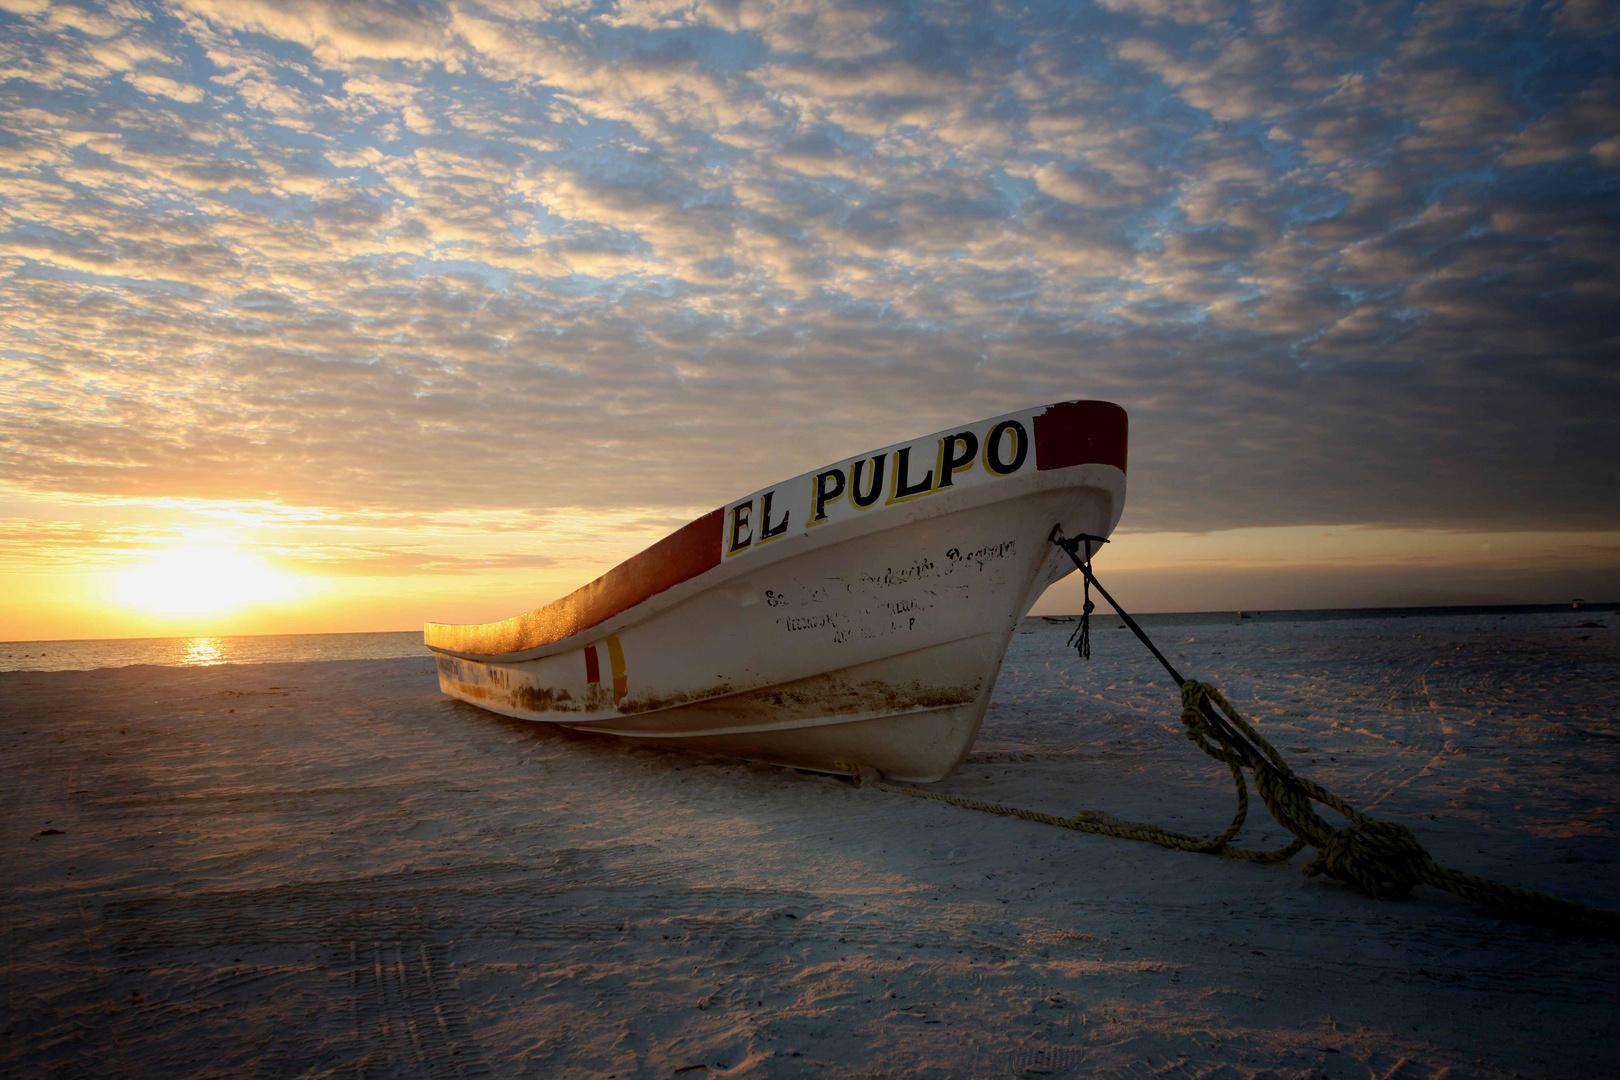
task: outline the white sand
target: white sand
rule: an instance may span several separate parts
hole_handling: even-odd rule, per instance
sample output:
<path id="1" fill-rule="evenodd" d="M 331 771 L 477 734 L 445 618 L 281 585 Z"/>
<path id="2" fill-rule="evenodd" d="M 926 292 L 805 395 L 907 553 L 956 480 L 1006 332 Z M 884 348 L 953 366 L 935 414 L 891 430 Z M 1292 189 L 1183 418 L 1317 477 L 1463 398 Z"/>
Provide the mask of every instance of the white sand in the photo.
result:
<path id="1" fill-rule="evenodd" d="M 1408 903 L 1379 904 L 1287 867 L 1263 868 L 969 813 L 786 770 L 697 759 L 502 719 L 438 696 L 429 660 L 0 674 L 7 999 L 0 1071 L 11 1076 L 672 1076 L 762 1076 L 1589 1077 L 1611 1070 L 1620 1009 L 1620 947 L 1502 921 L 1433 890 Z M 1439 860 L 1598 905 L 1620 902 L 1615 788 L 1620 756 L 1620 631 L 1551 629 L 1559 616 L 1159 628 L 1155 635 L 1191 672 L 1214 679 L 1310 774 L 1380 815 L 1410 822 Z M 947 789 L 1059 811 L 1083 807 L 1216 832 L 1229 814 L 1230 787 L 1181 736 L 1168 684 L 1126 633 L 1104 628 L 1089 666 L 1063 651 L 1064 626 L 1017 636 L 974 761 Z"/>

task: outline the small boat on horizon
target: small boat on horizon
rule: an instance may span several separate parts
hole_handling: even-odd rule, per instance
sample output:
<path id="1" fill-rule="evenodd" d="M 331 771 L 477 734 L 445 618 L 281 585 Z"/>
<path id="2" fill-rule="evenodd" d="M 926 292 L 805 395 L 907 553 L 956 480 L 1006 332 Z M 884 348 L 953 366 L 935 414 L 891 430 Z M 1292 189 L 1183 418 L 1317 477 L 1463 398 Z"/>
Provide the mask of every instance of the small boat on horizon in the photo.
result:
<path id="1" fill-rule="evenodd" d="M 819 771 L 850 772 L 869 767 L 892 779 L 921 783 L 943 779 L 958 768 L 974 744 L 1011 635 L 1043 591 L 1075 569 L 1067 553 L 1049 541 L 1054 534 L 1109 536 L 1124 510 L 1127 414 L 1110 402 L 1076 400 L 1010 413 L 858 455 L 755 492 L 706 514 L 562 599 L 509 620 L 481 625 L 425 624 L 424 642 L 435 653 L 442 692 L 501 714 L 665 745 Z"/>

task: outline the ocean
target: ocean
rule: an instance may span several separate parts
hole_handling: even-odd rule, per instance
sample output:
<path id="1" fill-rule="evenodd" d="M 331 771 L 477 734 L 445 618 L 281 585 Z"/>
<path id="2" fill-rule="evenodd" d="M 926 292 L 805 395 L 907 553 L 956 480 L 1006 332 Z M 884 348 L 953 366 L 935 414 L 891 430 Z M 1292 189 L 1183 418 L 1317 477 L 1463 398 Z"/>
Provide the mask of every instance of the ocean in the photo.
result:
<path id="1" fill-rule="evenodd" d="M 0 642 L 0 671 L 42 671 L 87 670 L 145 665 L 189 667 L 214 665 L 336 660 L 383 659 L 431 655 L 422 643 L 421 631 L 396 632 Z M 1620 608 L 1620 602 L 1586 604 L 1574 611 L 1569 604 L 1288 610 L 1157 613 L 1138 615 L 1138 622 L 1145 627 L 1207 626 L 1254 622 L 1268 624 L 1399 618 L 1422 619 L 1461 616 L 1510 620 L 1523 629 L 1555 625 L 1562 619 L 1574 624 Z M 1122 628 L 1123 624 L 1110 612 L 1098 610 L 1096 629 Z M 1048 617 L 1036 616 L 1025 621 L 1034 624 Z"/>
<path id="2" fill-rule="evenodd" d="M 422 643 L 421 631 L 400 632 L 108 639 L 99 640 L 16 641 L 0 643 L 0 671 L 42 671 L 87 670 L 145 665 L 188 667 L 216 665 L 335 660 L 378 659 L 432 655 Z"/>

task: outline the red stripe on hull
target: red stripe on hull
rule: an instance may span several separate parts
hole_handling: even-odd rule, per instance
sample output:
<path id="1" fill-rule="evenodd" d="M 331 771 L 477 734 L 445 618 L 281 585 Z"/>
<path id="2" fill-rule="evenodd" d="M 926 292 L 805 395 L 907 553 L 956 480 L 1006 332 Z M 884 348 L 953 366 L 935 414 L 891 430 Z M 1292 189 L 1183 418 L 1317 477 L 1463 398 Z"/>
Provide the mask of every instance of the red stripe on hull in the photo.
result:
<path id="1" fill-rule="evenodd" d="M 1127 458 L 1128 420 L 1124 409 L 1115 404 L 1099 401 L 1074 401 L 1052 405 L 1034 417 L 1034 440 L 1038 470 L 1044 471 L 1086 464 L 1107 464 L 1125 471 Z"/>

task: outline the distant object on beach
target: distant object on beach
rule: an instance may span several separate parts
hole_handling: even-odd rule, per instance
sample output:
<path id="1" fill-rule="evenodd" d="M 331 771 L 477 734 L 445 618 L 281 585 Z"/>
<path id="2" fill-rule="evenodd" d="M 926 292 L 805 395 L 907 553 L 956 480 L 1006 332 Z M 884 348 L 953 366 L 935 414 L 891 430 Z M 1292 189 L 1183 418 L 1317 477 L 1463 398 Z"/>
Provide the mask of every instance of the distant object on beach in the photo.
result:
<path id="1" fill-rule="evenodd" d="M 1258 619 L 1262 617 L 1262 613 L 1258 611 L 1238 611 L 1238 620 Z"/>
<path id="2" fill-rule="evenodd" d="M 577 591 L 529 614 L 482 626 L 425 625 L 424 641 L 435 653 L 443 692 L 500 714 L 805 769 L 844 773 L 867 766 L 892 779 L 928 783 L 953 774 L 973 746 L 1015 625 L 1047 587 L 1075 569 L 1066 552 L 1048 542 L 1054 530 L 1107 537 L 1120 518 L 1125 495 L 1127 418 L 1120 406 L 1100 401 L 1069 401 L 983 420 L 861 455 L 765 488 L 699 518 Z"/>

